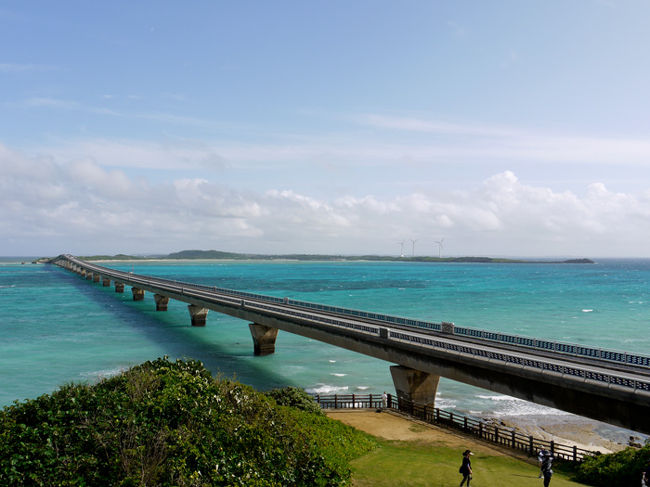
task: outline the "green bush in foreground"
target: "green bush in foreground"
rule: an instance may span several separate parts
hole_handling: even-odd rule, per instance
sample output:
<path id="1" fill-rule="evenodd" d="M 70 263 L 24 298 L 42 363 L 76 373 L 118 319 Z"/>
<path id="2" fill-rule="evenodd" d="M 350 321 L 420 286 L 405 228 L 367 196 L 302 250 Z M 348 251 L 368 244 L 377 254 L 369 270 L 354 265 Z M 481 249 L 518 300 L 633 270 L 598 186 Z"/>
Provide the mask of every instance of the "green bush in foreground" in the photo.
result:
<path id="1" fill-rule="evenodd" d="M 593 457 L 589 457 L 578 467 L 576 475 L 576 480 L 596 486 L 618 487 L 637 486 L 641 485 L 641 474 L 644 468 L 650 460 L 650 445 L 639 449 L 630 447 L 617 453 L 598 455 Z"/>
<path id="2" fill-rule="evenodd" d="M 140 486 L 166 485 L 191 486 L 226 485 L 267 486 L 303 485 L 332 486 L 345 484 L 350 476 L 349 460 L 372 448 L 375 444 L 369 437 L 323 415 L 277 405 L 265 395 L 239 383 L 227 380 L 215 381 L 200 362 L 159 359 L 133 368 L 120 375 L 93 385 L 68 385 L 53 393 L 7 407 L 0 411 L 0 485 L 101 485 Z"/>
<path id="3" fill-rule="evenodd" d="M 278 405 L 294 407 L 310 413 L 319 414 L 323 414 L 319 404 L 307 393 L 302 389 L 295 387 L 284 387 L 286 388 L 274 389 L 266 392 L 266 395 L 273 398 Z"/>

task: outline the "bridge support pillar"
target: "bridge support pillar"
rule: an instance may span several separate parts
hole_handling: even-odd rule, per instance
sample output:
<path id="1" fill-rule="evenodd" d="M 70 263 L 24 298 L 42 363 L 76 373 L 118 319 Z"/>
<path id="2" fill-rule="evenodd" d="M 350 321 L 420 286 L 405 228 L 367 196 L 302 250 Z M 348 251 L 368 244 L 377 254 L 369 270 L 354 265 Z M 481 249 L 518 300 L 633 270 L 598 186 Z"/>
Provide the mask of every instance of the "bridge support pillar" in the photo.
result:
<path id="1" fill-rule="evenodd" d="M 132 287 L 133 302 L 134 301 L 140 301 L 144 299 L 144 295 L 145 293 L 143 289 L 135 288 L 137 287 Z"/>
<path id="2" fill-rule="evenodd" d="M 116 282 L 114 282 L 115 288 L 115 292 L 118 293 L 123 293 L 124 291 L 124 283 Z"/>
<path id="3" fill-rule="evenodd" d="M 393 381 L 398 398 L 403 398 L 412 401 L 417 404 L 434 407 L 435 398 L 440 376 L 398 365 L 393 365 L 390 369 Z"/>
<path id="4" fill-rule="evenodd" d="M 190 304 L 188 308 L 191 318 L 191 326 L 206 326 L 207 315 L 209 310 L 206 308 L 202 308 L 202 307 Z"/>
<path id="5" fill-rule="evenodd" d="M 156 305 L 156 311 L 167 311 L 168 307 L 169 297 L 157 294 L 156 295 L 155 293 L 154 298 Z"/>
<path id="6" fill-rule="evenodd" d="M 109 287 L 110 285 L 110 279 L 105 277 L 102 279 L 102 283 L 103 287 Z"/>
<path id="7" fill-rule="evenodd" d="M 89 271 L 87 271 L 86 270 L 85 275 L 86 280 L 92 280 L 93 278 L 93 273 Z"/>
<path id="8" fill-rule="evenodd" d="M 254 356 L 262 356 L 275 353 L 275 343 L 278 333 L 278 329 L 254 323 L 250 323 L 249 326 L 254 344 Z"/>
<path id="9" fill-rule="evenodd" d="M 98 283 L 100 280 L 100 274 L 98 273 L 93 273 L 93 282 Z"/>

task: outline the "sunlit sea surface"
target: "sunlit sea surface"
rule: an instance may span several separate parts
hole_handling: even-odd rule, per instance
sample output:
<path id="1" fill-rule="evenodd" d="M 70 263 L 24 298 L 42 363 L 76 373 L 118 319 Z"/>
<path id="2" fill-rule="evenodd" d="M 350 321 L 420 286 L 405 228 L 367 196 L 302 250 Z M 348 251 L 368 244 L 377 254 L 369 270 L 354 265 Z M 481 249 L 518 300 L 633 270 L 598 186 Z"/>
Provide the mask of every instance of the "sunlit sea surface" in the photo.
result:
<path id="1" fill-rule="evenodd" d="M 210 311 L 206 328 L 191 327 L 186 304 L 171 300 L 168 312 L 156 312 L 152 294 L 147 294 L 144 301 L 133 302 L 129 287 L 123 295 L 52 265 L 32 265 L 29 258 L 0 258 L 0 406 L 53 391 L 62 384 L 81 381 L 92 382 L 139 363 L 162 356 L 200 359 L 214 373 L 234 378 L 263 390 L 291 384 L 319 393 L 357 393 L 394 391 L 389 370 L 390 363 L 280 331 L 273 356 L 255 357 L 247 322 Z M 380 312 L 438 322 L 451 321 L 461 325 L 640 353 L 650 355 L 649 306 L 650 260 L 601 260 L 594 265 L 564 264 L 459 264 L 376 262 L 146 262 L 102 264 L 120 270 L 307 301 Z M 444 379 L 440 381 L 436 406 L 478 416 L 504 417 L 531 414 L 562 414 L 554 410 Z"/>

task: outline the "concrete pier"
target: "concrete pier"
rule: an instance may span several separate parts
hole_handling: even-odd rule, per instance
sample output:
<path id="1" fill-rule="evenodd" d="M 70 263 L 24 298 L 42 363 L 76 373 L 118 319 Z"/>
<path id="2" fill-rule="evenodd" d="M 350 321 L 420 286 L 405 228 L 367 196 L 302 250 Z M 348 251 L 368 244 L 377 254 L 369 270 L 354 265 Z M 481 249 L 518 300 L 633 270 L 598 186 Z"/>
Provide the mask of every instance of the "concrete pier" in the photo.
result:
<path id="1" fill-rule="evenodd" d="M 103 287 L 109 287 L 110 285 L 110 278 L 105 277 L 102 279 L 102 283 Z"/>
<path id="2" fill-rule="evenodd" d="M 278 328 L 269 327 L 267 326 L 254 323 L 250 323 L 249 326 L 254 344 L 254 356 L 262 356 L 275 353 L 275 343 L 278 333 Z"/>
<path id="3" fill-rule="evenodd" d="M 119 282 L 115 282 L 115 292 L 118 293 L 123 293 L 124 291 L 124 283 Z"/>
<path id="4" fill-rule="evenodd" d="M 207 315 L 209 310 L 205 308 L 191 304 L 187 306 L 191 317 L 191 326 L 206 326 Z"/>
<path id="5" fill-rule="evenodd" d="M 158 294 L 154 294 L 154 298 L 156 305 L 156 311 L 167 311 L 168 307 L 169 297 L 162 295 Z"/>
<path id="6" fill-rule="evenodd" d="M 134 301 L 140 301 L 144 299 L 145 292 L 143 289 L 135 288 L 137 287 L 132 287 L 133 302 Z"/>
<path id="7" fill-rule="evenodd" d="M 435 398 L 440 376 L 398 365 L 390 366 L 391 374 L 398 398 L 404 398 L 414 402 L 414 403 L 433 407 L 435 403 Z"/>
<path id="8" fill-rule="evenodd" d="M 93 282 L 97 283 L 100 282 L 100 277 L 101 277 L 99 273 L 93 273 Z"/>

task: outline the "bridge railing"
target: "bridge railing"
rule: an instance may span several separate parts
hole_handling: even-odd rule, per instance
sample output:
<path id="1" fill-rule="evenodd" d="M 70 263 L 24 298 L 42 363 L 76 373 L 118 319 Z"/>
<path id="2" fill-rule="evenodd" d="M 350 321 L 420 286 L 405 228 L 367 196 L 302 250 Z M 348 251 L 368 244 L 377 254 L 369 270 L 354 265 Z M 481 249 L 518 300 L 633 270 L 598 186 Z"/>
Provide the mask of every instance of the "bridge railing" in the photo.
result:
<path id="1" fill-rule="evenodd" d="M 385 403 L 381 394 L 312 394 L 317 403 L 324 409 L 389 409 L 398 411 L 427 423 L 452 428 L 477 437 L 483 440 L 524 452 L 531 456 L 537 456 L 538 452 L 543 449 L 551 451 L 555 457 L 568 461 L 577 462 L 583 461 L 585 457 L 600 454 L 600 452 L 581 449 L 574 445 L 567 445 L 526 435 L 513 428 L 505 427 L 486 421 L 434 407 L 415 404 L 411 401 L 388 394 Z"/>
<path id="2" fill-rule="evenodd" d="M 451 334 L 489 341 L 495 343 L 501 343 L 572 356 L 592 358 L 615 363 L 621 363 L 644 368 L 650 368 L 650 357 L 637 354 L 586 346 L 582 345 L 560 342 L 467 327 L 453 326 Z M 196 284 L 156 277 L 154 281 L 172 283 L 179 286 L 217 292 L 242 299 L 251 299 L 276 304 L 285 304 L 297 307 L 332 313 L 359 319 L 368 319 L 380 323 L 393 324 L 441 332 L 443 324 L 396 316 L 322 304 L 258 294 L 218 287 Z M 81 261 L 66 254 L 63 258 L 74 261 L 78 264 L 100 269 L 103 267 Z"/>

